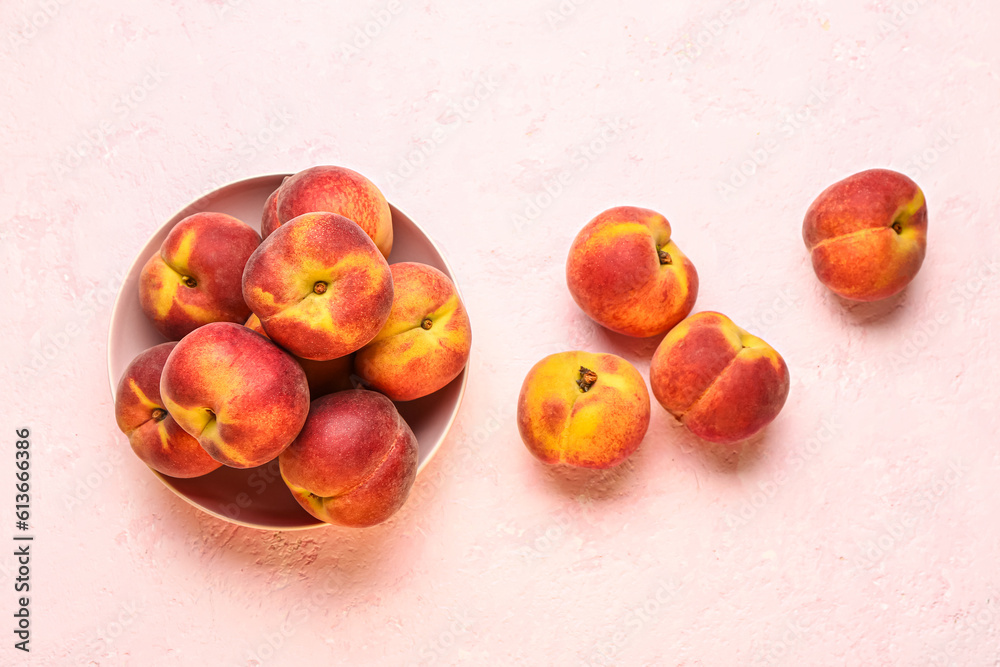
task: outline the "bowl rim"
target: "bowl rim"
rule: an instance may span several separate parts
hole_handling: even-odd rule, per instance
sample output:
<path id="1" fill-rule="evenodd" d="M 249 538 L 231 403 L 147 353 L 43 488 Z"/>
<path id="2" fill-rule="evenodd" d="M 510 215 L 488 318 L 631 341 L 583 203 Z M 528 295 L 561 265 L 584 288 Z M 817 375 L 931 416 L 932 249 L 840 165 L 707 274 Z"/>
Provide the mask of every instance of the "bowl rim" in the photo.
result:
<path id="1" fill-rule="evenodd" d="M 278 172 L 258 175 L 235 180 L 208 190 L 178 210 L 154 231 L 149 236 L 124 274 L 126 276 L 132 275 L 138 265 L 143 264 L 148 260 L 148 251 L 153 239 L 174 226 L 192 206 L 225 190 L 248 185 L 255 181 L 286 178 L 294 174 Z M 171 485 L 163 474 L 147 466 L 166 488 L 192 506 L 203 512 L 228 523 L 259 530 L 288 532 L 327 527 L 331 525 L 317 519 L 315 523 L 290 527 L 266 526 L 228 517 L 196 503 Z M 424 460 L 418 464 L 417 476 L 437 454 L 456 420 L 464 398 L 469 375 L 467 362 L 461 373 L 461 381 L 454 408 L 444 427 L 443 432 Z M 106 345 L 106 356 L 112 404 L 116 401 L 117 386 L 120 379 L 112 376 L 112 333 L 119 309 L 123 307 L 125 279 L 118 289 L 110 312 Z M 427 231 L 389 201 L 391 212 L 402 215 L 422 234 L 440 258 L 460 300 L 464 303 L 464 299 L 452 268 L 441 248 Z"/>

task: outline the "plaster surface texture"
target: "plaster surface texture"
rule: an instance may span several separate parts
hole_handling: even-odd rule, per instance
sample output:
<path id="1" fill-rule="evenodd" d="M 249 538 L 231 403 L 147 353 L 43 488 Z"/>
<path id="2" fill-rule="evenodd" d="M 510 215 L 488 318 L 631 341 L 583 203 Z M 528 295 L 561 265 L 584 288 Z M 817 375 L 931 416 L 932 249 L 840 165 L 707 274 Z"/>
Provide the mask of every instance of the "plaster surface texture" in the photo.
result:
<path id="1" fill-rule="evenodd" d="M 266 0 L 145 3 L 9 0 L 0 19 L 0 274 L 0 348 L 5 536 L 14 535 L 13 430 L 27 426 L 32 432 L 32 652 L 25 656 L 5 629 L 0 663 L 42 665 L 995 665 L 1000 658 L 1000 469 L 998 407 L 1000 284 L 999 4 L 982 0 L 649 2 L 282 2 Z M 316 164 L 339 164 L 361 171 L 438 242 L 454 269 L 475 329 L 469 383 L 461 415 L 399 514 L 375 529 L 264 533 L 208 517 L 173 495 L 134 457 L 115 425 L 105 363 L 110 306 L 124 272 L 148 237 L 177 210 L 215 186 L 259 174 L 295 171 Z M 658 339 L 630 339 L 603 331 L 575 306 L 564 284 L 565 255 L 577 231 L 598 212 L 625 203 L 663 212 L 702 279 L 696 310 L 719 310 L 775 347 L 791 367 L 791 395 L 776 422 L 736 453 L 704 446 L 655 404 L 646 440 L 624 467 L 597 475 L 547 469 L 531 457 L 518 438 L 513 409 L 524 373 L 543 355 L 569 349 L 615 352 L 645 373 Z M 930 206 L 929 249 L 922 270 L 903 295 L 871 305 L 842 302 L 816 281 L 800 234 L 803 213 L 821 189 L 871 166 L 901 170 L 919 182 Z M 14 560 L 0 557 L 0 607 L 12 622 Z"/>

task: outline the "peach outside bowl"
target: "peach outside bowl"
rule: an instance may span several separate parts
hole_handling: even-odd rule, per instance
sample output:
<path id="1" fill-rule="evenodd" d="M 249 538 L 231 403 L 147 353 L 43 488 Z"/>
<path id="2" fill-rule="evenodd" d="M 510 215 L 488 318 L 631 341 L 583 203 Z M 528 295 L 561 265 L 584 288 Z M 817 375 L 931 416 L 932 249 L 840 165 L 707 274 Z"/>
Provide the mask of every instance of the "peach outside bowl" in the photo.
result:
<path id="1" fill-rule="evenodd" d="M 150 347 L 166 341 L 150 323 L 140 307 L 138 281 L 143 264 L 155 253 L 173 226 L 187 216 L 200 211 L 214 211 L 230 214 L 259 229 L 264 201 L 281 183 L 288 173 L 255 177 L 228 184 L 205 195 L 178 212 L 149 239 L 128 270 L 113 306 L 108 339 L 108 372 L 113 399 L 120 379 L 132 358 Z M 237 469 L 224 466 L 207 475 L 189 479 L 174 478 L 151 470 L 167 488 L 191 504 L 209 514 L 235 524 L 267 530 L 296 530 L 326 525 L 308 514 L 295 500 L 283 482 L 276 459 L 256 468 Z M 468 373 L 467 368 L 447 386 L 426 397 L 396 404 L 400 413 L 411 427 L 419 443 L 419 473 L 436 453 L 457 415 L 464 392 Z M 389 262 L 415 261 L 435 266 L 454 280 L 454 276 L 440 251 L 422 229 L 391 204 L 394 241 Z"/>

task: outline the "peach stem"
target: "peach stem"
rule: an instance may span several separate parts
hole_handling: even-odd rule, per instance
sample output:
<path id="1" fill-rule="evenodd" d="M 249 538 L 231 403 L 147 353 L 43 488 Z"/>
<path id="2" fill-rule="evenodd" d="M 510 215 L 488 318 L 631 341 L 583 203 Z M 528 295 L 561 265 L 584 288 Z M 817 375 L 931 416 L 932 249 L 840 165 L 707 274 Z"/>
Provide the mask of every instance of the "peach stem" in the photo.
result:
<path id="1" fill-rule="evenodd" d="M 189 288 L 193 288 L 197 286 L 197 281 L 193 277 L 189 276 L 184 276 L 182 279 L 183 284 Z"/>
<path id="2" fill-rule="evenodd" d="M 598 378 L 597 374 L 593 371 L 585 367 L 581 366 L 579 370 L 579 379 L 575 382 L 580 388 L 581 392 L 586 393 L 596 382 Z"/>
<path id="3" fill-rule="evenodd" d="M 327 283 L 319 281 L 314 284 L 313 288 L 313 292 L 317 294 L 324 294 L 327 288 Z"/>
<path id="4" fill-rule="evenodd" d="M 657 254 L 661 265 L 667 265 L 672 264 L 672 259 L 668 253 L 662 249 L 658 249 Z"/>
<path id="5" fill-rule="evenodd" d="M 432 328 L 433 323 L 431 319 L 430 318 L 426 318 L 422 321 L 421 326 L 424 330 L 428 330 Z"/>
<path id="6" fill-rule="evenodd" d="M 166 418 L 169 412 L 161 408 L 156 408 L 151 411 L 151 416 L 154 421 L 159 422 Z"/>

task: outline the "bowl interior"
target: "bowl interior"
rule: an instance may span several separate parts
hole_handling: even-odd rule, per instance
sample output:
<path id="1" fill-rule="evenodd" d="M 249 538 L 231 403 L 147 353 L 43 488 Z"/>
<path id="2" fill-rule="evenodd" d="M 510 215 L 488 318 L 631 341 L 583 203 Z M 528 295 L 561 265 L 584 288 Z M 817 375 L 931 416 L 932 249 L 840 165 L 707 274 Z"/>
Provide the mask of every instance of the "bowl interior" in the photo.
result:
<path id="1" fill-rule="evenodd" d="M 145 262 L 155 253 L 172 227 L 184 217 L 200 211 L 215 211 L 233 215 L 259 230 L 264 201 L 280 184 L 287 174 L 275 174 L 247 179 L 224 186 L 191 203 L 162 226 L 147 242 L 131 266 L 121 286 L 113 308 L 108 341 L 108 370 L 113 398 L 119 379 L 132 359 L 147 348 L 166 341 L 151 324 L 141 309 L 138 292 L 139 275 Z M 167 487 L 192 504 L 210 514 L 234 523 L 264 529 L 299 529 L 323 525 L 299 506 L 281 479 L 277 459 L 256 468 L 236 469 L 224 466 L 205 476 L 189 479 L 173 478 L 153 471 Z M 396 403 L 398 409 L 413 431 L 419 443 L 419 472 L 438 449 L 456 415 L 464 392 L 467 369 L 448 385 L 431 395 L 413 401 Z M 454 279 L 445 259 L 428 236 L 401 211 L 391 206 L 394 241 L 389 262 L 413 261 L 433 265 Z"/>

